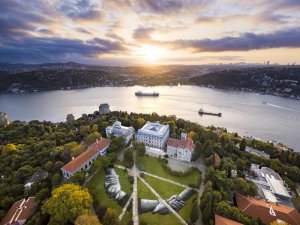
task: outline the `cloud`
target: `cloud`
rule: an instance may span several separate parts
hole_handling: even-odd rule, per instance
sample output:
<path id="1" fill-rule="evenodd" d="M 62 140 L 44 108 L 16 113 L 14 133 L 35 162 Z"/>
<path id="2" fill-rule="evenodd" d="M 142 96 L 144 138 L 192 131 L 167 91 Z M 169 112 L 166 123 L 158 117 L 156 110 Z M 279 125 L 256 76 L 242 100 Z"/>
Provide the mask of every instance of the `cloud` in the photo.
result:
<path id="1" fill-rule="evenodd" d="M 178 40 L 169 43 L 176 48 L 191 48 L 198 52 L 210 52 L 233 51 L 245 51 L 257 49 L 263 49 L 285 47 L 300 47 L 300 28 L 296 29 L 287 30 L 283 31 L 279 31 L 275 33 L 266 34 L 262 34 L 246 33 L 241 35 L 237 37 L 233 37 L 229 36 L 218 39 L 213 39 L 191 40 Z"/>
<path id="2" fill-rule="evenodd" d="M 20 39 L 28 33 L 34 31 L 38 30 L 39 25 L 47 24 L 52 22 L 52 17 L 54 17 L 53 11 L 49 8 L 47 4 L 42 2 L 30 1 L 27 2 L 15 0 L 1 0 L 0 9 L 1 14 L 0 15 L 0 41 L 10 39 Z M 28 10 L 29 7 L 32 10 Z"/>
<path id="3" fill-rule="evenodd" d="M 68 17 L 72 19 L 79 20 L 96 20 L 103 19 L 104 15 L 104 11 L 101 11 L 101 6 L 100 4 L 92 3 L 91 0 L 65 0 L 67 1 L 63 1 L 59 4 L 58 9 L 61 13 Z"/>
<path id="4" fill-rule="evenodd" d="M 134 39 L 142 41 L 146 41 L 151 40 L 151 33 L 155 31 L 155 28 L 149 27 L 139 27 L 135 29 L 132 36 Z"/>
<path id="5" fill-rule="evenodd" d="M 94 58 L 98 55 L 119 52 L 125 52 L 126 48 L 121 44 L 122 43 L 109 41 L 104 39 L 96 38 L 85 42 L 77 39 L 55 38 L 26 37 L 19 41 L 7 41 L 6 43 L 2 43 L 0 54 L 0 61 L 21 62 L 33 62 L 58 61 L 65 58 L 69 56 L 76 55 L 82 57 L 87 57 Z"/>
<path id="6" fill-rule="evenodd" d="M 212 0 L 160 0 L 162 1 L 156 0 L 138 0 L 135 5 L 139 12 L 145 12 L 157 14 L 160 14 L 175 13 L 182 10 L 185 10 L 197 7 L 205 7 L 214 3 L 216 1 Z"/>

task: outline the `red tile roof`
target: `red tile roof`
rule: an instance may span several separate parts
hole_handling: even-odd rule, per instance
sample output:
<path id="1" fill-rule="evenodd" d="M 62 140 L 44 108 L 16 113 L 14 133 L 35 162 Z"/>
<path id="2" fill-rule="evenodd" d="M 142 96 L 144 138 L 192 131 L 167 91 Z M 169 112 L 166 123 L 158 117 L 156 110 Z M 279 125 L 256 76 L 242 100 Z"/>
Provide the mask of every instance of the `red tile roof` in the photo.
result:
<path id="1" fill-rule="evenodd" d="M 23 224 L 22 222 L 25 222 L 31 215 L 36 205 L 35 197 L 29 197 L 27 200 L 23 199 L 14 203 L 7 213 L 5 217 L 3 219 L 0 224 L 3 225 L 16 225 L 20 223 Z"/>
<path id="2" fill-rule="evenodd" d="M 244 225 L 242 224 L 227 218 L 220 216 L 216 214 L 215 215 L 215 225 Z"/>
<path id="3" fill-rule="evenodd" d="M 189 150 L 189 151 L 193 151 L 195 147 L 195 146 L 192 139 L 189 137 L 185 140 L 178 139 L 172 138 L 168 138 L 168 140 L 167 145 L 170 146 L 178 148 L 179 147 L 185 148 Z"/>
<path id="4" fill-rule="evenodd" d="M 110 140 L 105 138 L 103 138 L 99 141 L 94 143 L 88 147 L 88 149 L 67 164 L 61 168 L 71 173 L 75 171 L 83 164 L 90 159 L 96 154 L 99 152 L 97 151 L 101 151 L 107 147 L 109 146 Z"/>
<path id="5" fill-rule="evenodd" d="M 253 217 L 256 218 L 260 218 L 264 223 L 269 224 L 274 221 L 278 219 L 282 220 L 286 222 L 291 225 L 300 225 L 300 215 L 295 208 L 290 207 L 285 205 L 273 203 L 274 202 L 267 202 L 263 199 L 258 200 L 252 197 L 246 197 L 238 193 L 235 194 L 238 207 L 244 212 L 248 215 Z M 274 216 L 270 214 L 271 212 L 270 208 L 272 208 L 275 213 Z"/>
<path id="6" fill-rule="evenodd" d="M 222 160 L 221 159 L 218 153 L 214 153 L 214 165 L 215 167 L 219 167 L 220 165 Z"/>

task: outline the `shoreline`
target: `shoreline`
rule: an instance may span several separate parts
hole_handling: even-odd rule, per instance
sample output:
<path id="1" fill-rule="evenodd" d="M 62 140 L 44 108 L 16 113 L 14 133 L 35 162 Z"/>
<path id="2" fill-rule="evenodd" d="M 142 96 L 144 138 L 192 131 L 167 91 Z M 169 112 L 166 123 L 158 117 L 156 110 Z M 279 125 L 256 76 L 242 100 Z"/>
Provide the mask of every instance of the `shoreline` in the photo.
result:
<path id="1" fill-rule="evenodd" d="M 17 92 L 5 91 L 0 91 L 0 94 L 15 95 L 24 94 L 41 93 L 53 91 L 75 91 L 88 89 L 93 88 L 117 88 L 132 87 L 136 86 L 145 87 L 164 87 L 162 86 L 171 87 L 175 87 L 180 86 L 178 85 L 167 85 L 169 84 L 157 85 L 153 86 L 147 85 L 140 85 L 136 84 L 134 85 L 126 85 L 110 86 L 104 85 L 106 86 L 93 86 L 77 88 L 67 88 L 57 89 L 29 90 L 31 91 L 22 90 Z M 257 95 L 261 95 L 278 97 L 286 99 L 295 100 L 300 100 L 300 98 L 287 96 L 278 94 L 266 93 L 259 92 L 254 90 L 243 90 L 231 88 L 226 88 L 210 87 L 210 85 L 206 86 L 202 85 L 188 84 L 180 84 L 181 87 L 182 86 L 190 86 L 207 88 L 215 90 L 223 91 L 227 92 L 246 93 L 252 93 Z"/>

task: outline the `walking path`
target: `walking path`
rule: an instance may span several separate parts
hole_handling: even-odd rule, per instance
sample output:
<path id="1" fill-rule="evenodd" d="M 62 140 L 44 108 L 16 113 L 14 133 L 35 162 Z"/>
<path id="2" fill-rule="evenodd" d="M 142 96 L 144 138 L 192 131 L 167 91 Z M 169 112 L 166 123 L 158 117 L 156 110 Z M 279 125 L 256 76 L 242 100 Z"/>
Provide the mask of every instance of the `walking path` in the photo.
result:
<path id="1" fill-rule="evenodd" d="M 132 202 L 132 214 L 133 224 L 135 225 L 139 225 L 138 207 L 138 202 L 137 185 L 137 176 L 134 176 L 133 192 L 132 197 L 133 195 Z"/>
<path id="2" fill-rule="evenodd" d="M 125 213 L 129 205 L 133 198 L 133 194 L 131 194 L 131 195 L 124 207 L 121 212 L 121 213 L 118 218 L 119 220 L 120 222 Z"/>
<path id="3" fill-rule="evenodd" d="M 144 171 L 141 173 L 145 173 L 144 174 L 158 179 L 166 182 L 172 183 L 172 184 L 186 188 L 188 188 L 192 189 L 197 192 L 199 191 L 198 189 L 194 188 L 188 186 L 177 182 L 169 179 L 158 176 Z"/>
<path id="4" fill-rule="evenodd" d="M 162 198 L 161 197 L 145 180 L 139 176 L 138 177 L 146 186 L 158 199 L 160 202 L 164 204 L 166 208 L 168 208 L 171 213 L 184 225 L 188 225 L 178 213 L 169 205 L 168 205 L 166 201 Z"/>

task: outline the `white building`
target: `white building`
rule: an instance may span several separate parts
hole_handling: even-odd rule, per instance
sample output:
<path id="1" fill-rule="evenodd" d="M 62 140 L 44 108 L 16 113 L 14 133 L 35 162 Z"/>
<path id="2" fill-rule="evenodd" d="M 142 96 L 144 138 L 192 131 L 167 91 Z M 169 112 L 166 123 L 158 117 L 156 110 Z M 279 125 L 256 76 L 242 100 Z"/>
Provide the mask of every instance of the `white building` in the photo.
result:
<path id="1" fill-rule="evenodd" d="M 108 147 L 109 147 L 110 141 L 109 139 L 102 138 L 101 140 L 97 141 L 88 147 L 88 149 L 65 165 L 61 168 L 63 175 L 65 179 L 68 179 L 74 174 L 85 169 L 89 169 L 92 163 L 93 162 L 100 156 L 106 155 Z"/>
<path id="2" fill-rule="evenodd" d="M 136 140 L 143 143 L 147 146 L 163 149 L 164 148 L 169 136 L 169 132 L 170 130 L 169 125 L 163 125 L 158 122 L 154 123 L 147 121 L 147 123 L 140 129 L 138 131 L 136 135 Z"/>
<path id="3" fill-rule="evenodd" d="M 192 155 L 195 149 L 195 145 L 190 137 L 189 136 L 188 138 L 186 133 L 182 133 L 181 135 L 181 139 L 179 139 L 169 138 L 167 144 L 167 152 L 168 156 L 169 156 L 176 159 L 186 161 L 191 161 Z"/>
<path id="4" fill-rule="evenodd" d="M 131 127 L 122 126 L 120 121 L 116 120 L 112 126 L 110 126 L 106 127 L 106 134 L 107 138 L 111 138 L 111 136 L 122 137 L 125 139 L 125 145 L 126 143 L 126 146 L 133 137 L 135 129 L 131 126 Z"/>
<path id="5" fill-rule="evenodd" d="M 258 187 L 263 193 L 265 198 L 271 201 L 270 197 L 269 197 L 272 193 L 273 195 L 272 200 L 275 199 L 280 199 L 289 201 L 293 198 L 292 197 L 290 193 L 290 188 L 288 188 L 287 184 L 282 179 L 278 173 L 267 167 L 263 167 L 259 168 L 259 166 L 255 164 L 251 164 L 250 172 L 254 177 L 254 179 L 248 178 L 250 180 L 255 183 Z"/>

